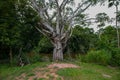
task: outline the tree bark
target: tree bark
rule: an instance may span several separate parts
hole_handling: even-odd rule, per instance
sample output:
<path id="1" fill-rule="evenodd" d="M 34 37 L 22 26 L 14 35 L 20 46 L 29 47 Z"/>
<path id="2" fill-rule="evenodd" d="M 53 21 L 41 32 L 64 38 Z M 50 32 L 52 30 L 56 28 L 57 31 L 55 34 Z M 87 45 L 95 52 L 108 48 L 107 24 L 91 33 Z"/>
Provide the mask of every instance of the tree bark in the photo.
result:
<path id="1" fill-rule="evenodd" d="M 117 39 L 117 45 L 119 49 L 120 45 L 120 40 L 119 29 L 117 21 L 117 17 L 118 11 L 118 6 L 116 4 L 116 27 Z"/>
<path id="2" fill-rule="evenodd" d="M 53 61 L 62 61 L 63 59 L 63 48 L 62 44 L 60 40 L 60 38 L 56 37 L 54 40 L 53 46 L 54 44 L 53 57 Z"/>

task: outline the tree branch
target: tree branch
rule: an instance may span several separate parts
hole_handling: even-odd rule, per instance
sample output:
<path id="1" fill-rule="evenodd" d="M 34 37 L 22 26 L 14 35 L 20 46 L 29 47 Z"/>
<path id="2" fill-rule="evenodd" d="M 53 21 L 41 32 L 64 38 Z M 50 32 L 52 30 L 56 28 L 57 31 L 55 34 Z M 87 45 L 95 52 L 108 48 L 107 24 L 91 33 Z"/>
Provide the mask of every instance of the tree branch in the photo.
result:
<path id="1" fill-rule="evenodd" d="M 85 2 L 79 6 L 77 9 L 74 11 L 72 16 L 68 19 L 68 21 L 72 20 L 76 16 L 81 13 L 85 11 L 92 3 L 89 3 L 88 6 L 86 6 L 84 9 L 80 9 L 80 7 L 82 7 L 86 2 Z M 80 9 L 80 10 L 79 9 Z"/>
<path id="2" fill-rule="evenodd" d="M 55 0 L 56 4 L 57 4 L 57 8 L 59 8 L 58 0 Z"/>
<path id="3" fill-rule="evenodd" d="M 68 1 L 69 0 L 63 0 L 63 1 L 60 6 L 60 9 L 63 10 L 63 9 L 66 5 Z"/>
<path id="4" fill-rule="evenodd" d="M 48 8 L 48 6 L 44 8 L 43 8 L 39 6 L 38 5 L 36 0 L 30 0 L 31 2 L 31 4 L 36 11 L 39 15 L 41 19 L 41 24 L 42 24 L 51 32 L 53 32 L 54 29 L 50 26 L 48 19 L 47 20 L 46 16 L 49 18 L 48 12 L 46 11 Z"/>
<path id="5" fill-rule="evenodd" d="M 76 14 L 79 9 L 85 4 L 87 4 L 85 3 L 89 1 L 85 1 L 85 2 L 78 6 L 74 12 L 73 11 L 74 14 L 72 15 Z"/>

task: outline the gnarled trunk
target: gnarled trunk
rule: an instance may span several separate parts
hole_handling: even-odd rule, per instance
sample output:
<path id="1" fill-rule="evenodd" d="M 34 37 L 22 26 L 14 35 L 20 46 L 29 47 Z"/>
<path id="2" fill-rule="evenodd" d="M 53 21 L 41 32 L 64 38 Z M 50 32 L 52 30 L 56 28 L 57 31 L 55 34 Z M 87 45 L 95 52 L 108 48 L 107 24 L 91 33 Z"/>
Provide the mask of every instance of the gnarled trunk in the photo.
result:
<path id="1" fill-rule="evenodd" d="M 54 44 L 53 57 L 53 61 L 62 61 L 63 59 L 63 47 L 61 42 L 59 38 L 55 38 L 54 41 L 53 45 Z"/>

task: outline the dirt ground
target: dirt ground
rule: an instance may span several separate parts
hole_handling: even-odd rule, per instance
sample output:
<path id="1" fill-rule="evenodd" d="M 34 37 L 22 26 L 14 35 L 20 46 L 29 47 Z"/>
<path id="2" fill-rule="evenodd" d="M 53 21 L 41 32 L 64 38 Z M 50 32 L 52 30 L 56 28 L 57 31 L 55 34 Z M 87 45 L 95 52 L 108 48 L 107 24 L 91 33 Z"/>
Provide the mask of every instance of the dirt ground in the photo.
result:
<path id="1" fill-rule="evenodd" d="M 79 68 L 79 66 L 73 64 L 65 63 L 54 63 L 47 66 L 48 67 L 40 68 L 36 68 L 30 72 L 32 73 L 30 74 L 29 75 L 24 73 L 19 76 L 14 79 L 16 80 L 58 80 L 58 79 L 60 80 L 64 80 L 63 77 L 59 76 L 56 72 L 60 69 L 63 68 Z"/>

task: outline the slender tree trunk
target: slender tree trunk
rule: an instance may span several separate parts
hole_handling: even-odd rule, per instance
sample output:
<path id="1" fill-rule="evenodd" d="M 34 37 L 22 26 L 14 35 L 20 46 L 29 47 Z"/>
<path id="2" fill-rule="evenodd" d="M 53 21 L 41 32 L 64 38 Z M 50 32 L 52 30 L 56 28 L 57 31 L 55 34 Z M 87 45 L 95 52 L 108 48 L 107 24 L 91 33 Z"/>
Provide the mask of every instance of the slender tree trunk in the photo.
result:
<path id="1" fill-rule="evenodd" d="M 100 40 L 101 40 L 101 33 L 100 31 L 98 35 Z"/>
<path id="2" fill-rule="evenodd" d="M 63 59 L 63 47 L 61 42 L 59 38 L 55 38 L 54 40 L 54 44 L 53 57 L 53 61 L 62 61 Z"/>
<path id="3" fill-rule="evenodd" d="M 10 62 L 11 64 L 13 59 L 12 54 L 12 48 L 10 47 L 9 55 L 10 57 Z"/>
<path id="4" fill-rule="evenodd" d="M 117 21 L 117 17 L 118 7 L 116 4 L 116 26 L 117 38 L 117 43 L 118 49 L 120 46 L 120 41 L 119 30 Z"/>
<path id="5" fill-rule="evenodd" d="M 69 47 L 68 45 L 67 50 L 68 58 L 71 59 L 72 59 L 71 52 Z"/>

